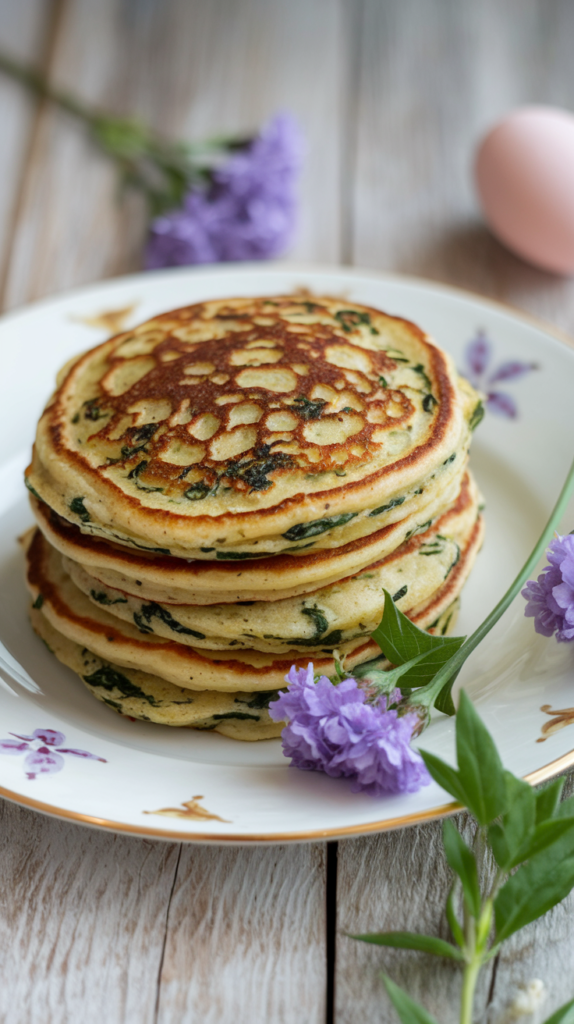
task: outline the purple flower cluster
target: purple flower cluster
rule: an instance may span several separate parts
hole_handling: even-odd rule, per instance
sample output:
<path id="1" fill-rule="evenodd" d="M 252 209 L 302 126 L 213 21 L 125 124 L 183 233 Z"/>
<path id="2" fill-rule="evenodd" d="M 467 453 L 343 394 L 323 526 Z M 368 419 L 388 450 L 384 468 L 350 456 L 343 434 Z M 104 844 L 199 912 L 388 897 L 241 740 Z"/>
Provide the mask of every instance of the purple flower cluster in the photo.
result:
<path id="1" fill-rule="evenodd" d="M 548 564 L 536 580 L 528 581 L 522 592 L 527 601 L 524 615 L 535 618 L 535 631 L 548 637 L 556 633 L 557 641 L 566 641 L 574 639 L 574 535 L 556 536 L 547 549 Z"/>
<path id="2" fill-rule="evenodd" d="M 183 207 L 157 217 L 152 223 L 146 251 L 146 268 L 151 269 L 170 266 L 268 258 L 279 254 L 289 243 L 296 221 L 296 183 L 302 160 L 303 144 L 298 126 L 289 114 L 281 114 L 274 117 L 245 148 L 236 152 L 220 167 L 213 171 L 210 186 L 204 189 L 192 188 L 187 194 Z"/>
<path id="3" fill-rule="evenodd" d="M 17 755 L 25 753 L 24 765 L 28 779 L 34 779 L 41 774 L 52 774 L 58 772 L 63 768 L 65 763 L 63 755 L 72 755 L 77 757 L 105 762 L 105 759 L 81 749 L 64 748 L 60 745 L 65 741 L 65 735 L 58 731 L 49 729 L 35 729 L 31 735 L 10 734 L 14 738 L 0 740 L 0 754 Z"/>
<path id="4" fill-rule="evenodd" d="M 465 354 L 465 365 L 463 372 L 474 387 L 486 394 L 486 408 L 495 414 L 509 418 L 517 418 L 518 410 L 514 397 L 507 392 L 499 390 L 498 385 L 502 382 L 517 380 L 539 367 L 535 364 L 523 362 L 519 360 L 509 360 L 501 363 L 496 367 L 492 367 L 492 345 L 484 333 L 480 330 L 474 339 L 468 344 Z"/>
<path id="5" fill-rule="evenodd" d="M 367 704 L 365 693 L 354 678 L 345 679 L 335 685 L 325 676 L 314 682 L 313 663 L 305 670 L 292 667 L 286 678 L 290 688 L 269 705 L 269 714 L 274 721 L 288 720 L 282 735 L 283 751 L 294 766 L 306 770 L 321 771 L 332 777 L 347 777 L 353 779 L 352 792 L 363 791 L 377 797 L 389 793 L 414 792 L 431 781 L 421 757 L 410 745 L 413 729 L 418 722 L 416 715 L 399 716 L 395 709 L 386 710 L 386 699 L 382 698 L 378 705 Z"/>

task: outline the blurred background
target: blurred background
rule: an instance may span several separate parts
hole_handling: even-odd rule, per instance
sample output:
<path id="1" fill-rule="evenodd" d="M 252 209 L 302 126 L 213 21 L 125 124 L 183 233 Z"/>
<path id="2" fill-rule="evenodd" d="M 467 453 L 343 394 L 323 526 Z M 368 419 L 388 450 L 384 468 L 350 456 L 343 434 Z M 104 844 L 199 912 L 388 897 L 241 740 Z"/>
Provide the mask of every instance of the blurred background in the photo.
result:
<path id="1" fill-rule="evenodd" d="M 279 110 L 293 113 L 306 139 L 297 234 L 285 257 L 296 260 L 344 263 L 430 277 L 506 300 L 574 330 L 574 290 L 571 281 L 530 268 L 496 242 L 484 225 L 473 186 L 472 167 L 475 148 L 486 130 L 515 106 L 537 102 L 574 109 L 574 67 L 570 50 L 574 33 L 574 4 L 566 0 L 305 0 L 0 0 L 0 50 L 41 70 L 53 84 L 68 89 L 83 100 L 118 115 L 139 117 L 166 138 L 196 140 L 215 133 L 253 133 Z M 22 87 L 0 74 L 0 298 L 6 310 L 50 293 L 141 268 L 147 215 L 142 197 L 132 192 L 119 200 L 117 170 L 72 117 L 29 95 Z"/>

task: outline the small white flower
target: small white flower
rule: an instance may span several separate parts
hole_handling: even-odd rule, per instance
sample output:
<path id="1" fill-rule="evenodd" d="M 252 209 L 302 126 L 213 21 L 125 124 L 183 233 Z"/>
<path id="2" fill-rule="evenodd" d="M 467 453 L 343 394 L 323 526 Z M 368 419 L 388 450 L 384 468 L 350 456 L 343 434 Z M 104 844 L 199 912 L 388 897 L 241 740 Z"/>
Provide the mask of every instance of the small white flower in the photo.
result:
<path id="1" fill-rule="evenodd" d="M 547 991 L 543 982 L 539 979 L 533 979 L 525 985 L 520 987 L 516 992 L 512 1001 L 507 1007 L 502 1017 L 499 1019 L 498 1024 L 512 1024 L 522 1018 L 527 1017 L 533 1014 L 541 1007 L 545 1000 L 547 995 Z"/>

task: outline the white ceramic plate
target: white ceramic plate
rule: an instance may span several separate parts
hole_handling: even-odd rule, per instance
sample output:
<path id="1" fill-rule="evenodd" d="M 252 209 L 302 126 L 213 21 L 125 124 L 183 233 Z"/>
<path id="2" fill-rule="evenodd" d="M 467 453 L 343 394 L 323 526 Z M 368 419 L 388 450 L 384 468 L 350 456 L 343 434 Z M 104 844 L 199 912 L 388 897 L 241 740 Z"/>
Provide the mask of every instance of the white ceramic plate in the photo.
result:
<path id="1" fill-rule="evenodd" d="M 546 520 L 568 470 L 574 439 L 574 351 L 542 326 L 506 308 L 459 291 L 425 282 L 349 269 L 269 264 L 176 270 L 122 278 L 31 306 L 1 320 L 0 506 L 0 738 L 27 737 L 11 755 L 0 748 L 0 793 L 15 801 L 55 815 L 124 832 L 207 842 L 298 841 L 360 834 L 424 820 L 449 810 L 447 795 L 434 783 L 416 794 L 378 799 L 351 793 L 349 782 L 289 768 L 278 740 L 245 745 L 217 735 L 126 720 L 92 698 L 75 675 L 52 657 L 29 627 L 21 557 L 15 539 L 31 522 L 22 479 L 37 419 L 59 366 L 75 353 L 101 341 L 112 331 L 97 320 L 104 313 L 127 309 L 122 326 L 129 326 L 168 309 L 212 297 L 288 292 L 302 285 L 317 293 L 337 294 L 414 320 L 452 354 L 459 368 L 466 371 L 470 344 L 477 360 L 477 336 L 488 339 L 491 353 L 480 382 L 493 396 L 473 444 L 472 465 L 487 502 L 487 540 L 464 594 L 458 633 L 470 632 L 497 602 L 526 558 Z M 490 636 L 468 661 L 459 678 L 476 703 L 510 770 L 535 782 L 552 776 L 574 761 L 574 646 L 539 637 L 523 614 L 524 600 L 519 597 Z M 85 750 L 103 761 L 62 753 L 63 767 L 56 773 L 34 775 L 28 755 L 51 739 L 47 749 Z M 453 721 L 439 715 L 423 736 L 422 745 L 448 759 L 453 759 Z M 574 528 L 574 506 L 563 523 L 563 533 Z"/>

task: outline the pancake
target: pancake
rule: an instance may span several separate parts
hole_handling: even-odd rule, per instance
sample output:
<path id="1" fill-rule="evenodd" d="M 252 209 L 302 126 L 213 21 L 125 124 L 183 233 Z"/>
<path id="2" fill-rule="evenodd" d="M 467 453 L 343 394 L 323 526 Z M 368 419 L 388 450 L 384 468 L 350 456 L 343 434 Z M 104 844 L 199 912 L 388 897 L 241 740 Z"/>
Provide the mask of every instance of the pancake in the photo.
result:
<path id="1" fill-rule="evenodd" d="M 455 501 L 461 486 L 461 476 L 458 472 L 435 498 L 417 513 L 406 517 L 366 537 L 350 542 L 337 549 L 303 553 L 298 556 L 282 555 L 241 563 L 226 561 L 215 563 L 197 562 L 135 552 L 83 534 L 43 503 L 30 498 L 37 522 L 50 543 L 63 554 L 82 565 L 101 583 L 155 601 L 173 603 L 213 604 L 221 601 L 270 600 L 310 592 L 322 583 L 334 582 L 350 572 L 366 567 L 378 558 L 384 557 L 417 532 L 424 532 Z"/>
<path id="2" fill-rule="evenodd" d="M 200 650 L 157 636 L 144 635 L 136 627 L 118 620 L 103 608 L 97 607 L 78 589 L 64 570 L 61 555 L 47 543 L 40 531 L 36 531 L 27 550 L 27 583 L 34 600 L 43 614 L 60 633 L 106 660 L 124 667 L 147 670 L 176 685 L 195 690 L 214 689 L 231 692 L 241 690 L 255 691 L 281 687 L 291 664 L 305 664 L 305 657 L 288 650 L 277 656 L 252 650 L 224 651 Z M 376 655 L 379 649 L 373 640 L 360 640 L 340 647 L 340 652 L 351 666 Z M 320 672 L 334 673 L 333 651 L 328 649 L 315 656 Z"/>
<path id="3" fill-rule="evenodd" d="M 78 674 L 90 692 L 109 707 L 123 715 L 164 725 L 210 730 L 244 741 L 272 738 L 279 736 L 284 724 L 273 722 L 267 712 L 267 703 L 276 697 L 277 690 L 257 693 L 238 692 L 233 694 L 211 691 L 190 692 L 149 673 L 124 668 L 120 670 L 59 633 L 39 611 L 31 608 L 31 620 L 34 629 L 60 661 Z"/>
<path id="4" fill-rule="evenodd" d="M 304 651 L 319 647 L 336 646 L 371 634 L 380 622 L 384 606 L 383 588 L 395 596 L 397 606 L 405 612 L 424 605 L 440 587 L 466 551 L 478 514 L 478 490 L 468 475 L 456 502 L 429 530 L 414 536 L 388 555 L 360 572 L 298 598 L 278 599 L 272 602 L 253 602 L 204 606 L 150 602 L 124 591 L 104 586 L 77 563 L 64 558 L 64 568 L 78 588 L 97 606 L 104 607 L 111 615 L 136 626 L 142 633 L 159 635 L 185 645 L 214 650 L 250 648 L 279 654 L 286 649 Z"/>
<path id="5" fill-rule="evenodd" d="M 418 627 L 441 634 L 454 628 L 460 593 L 483 539 L 478 490 L 467 469 L 471 432 L 481 416 L 480 396 L 458 375 L 449 357 L 413 323 L 338 298 L 293 296 L 213 300 L 165 313 L 72 359 L 59 373 L 55 391 L 41 416 L 26 481 L 37 526 L 27 537 L 27 584 L 32 596 L 32 625 L 58 658 L 75 670 L 93 695 L 120 714 L 171 726 L 214 730 L 245 741 L 278 736 L 282 725 L 270 721 L 267 708 L 292 666 L 305 667 L 311 659 L 316 673 L 334 676 L 341 662 L 347 672 L 385 657 L 371 637 L 383 614 L 385 589 Z"/>
<path id="6" fill-rule="evenodd" d="M 228 694 L 215 691 L 189 692 L 148 673 L 127 668 L 118 669 L 57 632 L 41 612 L 32 608 L 31 617 L 33 628 L 59 660 L 78 674 L 91 694 L 117 713 L 133 718 L 165 725 L 214 731 L 240 741 L 256 741 L 280 736 L 284 724 L 271 721 L 267 709 L 269 704 L 277 695 L 277 690 Z M 445 634 L 454 628 L 458 602 L 454 601 L 428 631 L 432 633 Z"/>
<path id="7" fill-rule="evenodd" d="M 452 456 L 467 451 L 469 419 L 479 398 L 458 376 L 449 358 L 413 324 L 369 308 L 330 298 L 313 299 L 288 296 L 269 299 L 214 300 L 162 315 L 91 350 L 66 369 L 38 427 L 33 462 L 27 473 L 28 487 L 60 515 L 87 532 L 132 546 L 180 557 L 248 555 L 259 542 L 259 550 L 272 554 L 305 541 L 305 525 L 321 523 L 321 534 L 310 535 L 312 544 L 328 544 L 329 534 L 362 517 L 351 529 L 372 529 L 373 511 L 413 497 Z M 330 539 L 341 544 L 344 532 Z"/>
<path id="8" fill-rule="evenodd" d="M 40 531 L 35 531 L 27 551 L 27 582 L 36 606 L 58 632 L 105 660 L 119 666 L 147 671 L 181 687 L 194 690 L 251 691 L 280 688 L 291 665 L 304 666 L 311 655 L 318 672 L 330 675 L 335 671 L 335 659 L 344 659 L 348 670 L 380 654 L 378 646 L 369 638 L 359 638 L 345 643 L 308 650 L 306 655 L 289 648 L 279 654 L 265 653 L 252 649 L 228 651 L 203 650 L 155 635 L 143 634 L 134 626 L 117 618 L 100 606 L 96 606 L 76 586 L 64 570 L 61 555 L 47 543 Z M 482 518 L 479 516 L 457 563 L 439 589 L 413 619 L 423 629 L 432 623 L 458 596 L 482 541 Z"/>
<path id="9" fill-rule="evenodd" d="M 123 534 L 88 520 L 83 506 L 78 508 L 79 530 L 86 536 L 111 541 L 145 554 L 157 554 L 209 562 L 251 560 L 286 554 L 303 558 L 309 553 L 338 548 L 358 539 L 368 538 L 385 528 L 417 515 L 424 517 L 428 505 L 440 505 L 442 496 L 460 480 L 466 464 L 471 434 L 467 429 L 462 436 L 460 448 L 454 452 L 426 478 L 401 494 L 387 497 L 384 503 L 357 512 L 331 516 L 324 514 L 320 519 L 295 524 L 279 537 L 257 538 L 247 543 L 228 544 L 215 542 L 210 546 L 176 551 L 173 544 L 169 547 L 153 548 L 144 539 L 126 538 Z M 31 485 L 31 475 L 27 480 L 30 491 L 37 496 L 37 486 L 52 508 L 58 510 L 65 521 L 70 522 L 65 498 L 47 475 L 34 450 L 31 470 L 36 473 L 36 489 Z M 472 409 L 467 405 L 464 413 L 470 417 Z"/>

